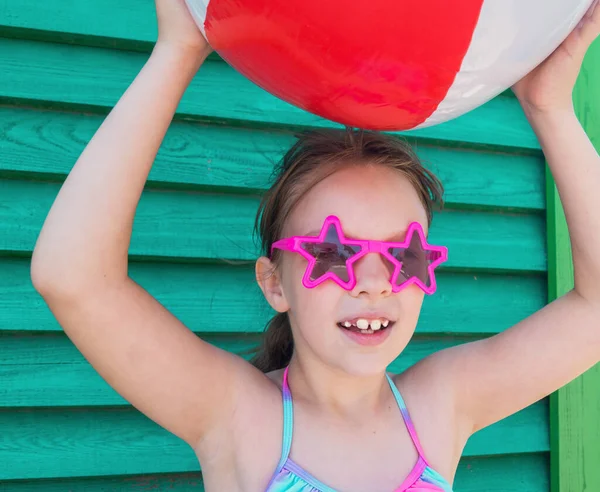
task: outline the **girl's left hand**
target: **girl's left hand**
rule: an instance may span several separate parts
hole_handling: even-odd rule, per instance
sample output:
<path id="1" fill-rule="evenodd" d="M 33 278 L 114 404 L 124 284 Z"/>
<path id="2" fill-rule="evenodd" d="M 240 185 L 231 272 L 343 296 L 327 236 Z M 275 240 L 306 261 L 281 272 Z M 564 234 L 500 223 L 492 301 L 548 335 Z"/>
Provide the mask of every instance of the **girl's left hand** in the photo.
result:
<path id="1" fill-rule="evenodd" d="M 536 112 L 544 112 L 558 110 L 572 110 L 572 94 L 585 54 L 592 43 L 600 34 L 600 0 L 595 0 L 591 7 L 576 28 L 554 52 L 540 65 L 513 86 L 513 90 L 525 111 Z"/>

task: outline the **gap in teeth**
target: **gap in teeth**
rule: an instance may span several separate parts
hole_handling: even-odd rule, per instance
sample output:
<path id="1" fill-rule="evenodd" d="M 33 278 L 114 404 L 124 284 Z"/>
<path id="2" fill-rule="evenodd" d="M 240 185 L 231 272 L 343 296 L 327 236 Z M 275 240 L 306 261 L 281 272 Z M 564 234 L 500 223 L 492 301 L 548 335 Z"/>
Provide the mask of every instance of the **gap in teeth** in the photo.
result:
<path id="1" fill-rule="evenodd" d="M 341 324 L 346 328 L 350 328 L 354 326 L 362 332 L 369 333 L 376 331 L 382 328 L 386 328 L 389 324 L 389 320 L 385 319 L 383 321 L 379 319 L 372 320 L 370 321 L 362 318 L 353 323 L 346 321 Z"/>

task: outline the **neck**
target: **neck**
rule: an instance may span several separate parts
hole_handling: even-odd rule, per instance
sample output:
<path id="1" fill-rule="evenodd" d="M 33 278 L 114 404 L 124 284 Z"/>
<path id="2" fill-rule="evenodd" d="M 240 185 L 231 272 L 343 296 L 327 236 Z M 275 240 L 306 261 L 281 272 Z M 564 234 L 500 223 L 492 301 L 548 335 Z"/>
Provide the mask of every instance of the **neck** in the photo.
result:
<path id="1" fill-rule="evenodd" d="M 367 416 L 380 413 L 390 408 L 390 400 L 394 398 L 390 391 L 385 372 L 365 376 L 349 374 L 341 369 L 325 365 L 323 362 L 314 360 L 306 361 L 295 354 L 290 363 L 288 377 L 288 382 L 293 394 L 294 400 L 307 403 L 320 411 L 344 417 L 358 417 L 362 420 Z"/>

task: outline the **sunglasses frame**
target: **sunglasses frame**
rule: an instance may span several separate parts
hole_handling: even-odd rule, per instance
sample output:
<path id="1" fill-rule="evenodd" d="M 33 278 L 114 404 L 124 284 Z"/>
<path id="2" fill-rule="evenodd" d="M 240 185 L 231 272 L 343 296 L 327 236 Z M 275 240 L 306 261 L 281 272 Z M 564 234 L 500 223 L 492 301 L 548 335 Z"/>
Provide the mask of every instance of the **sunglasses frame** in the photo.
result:
<path id="1" fill-rule="evenodd" d="M 431 295 L 436 291 L 437 285 L 434 271 L 436 267 L 447 260 L 448 252 L 447 247 L 430 245 L 427 241 L 421 224 L 413 221 L 408 227 L 405 240 L 401 242 L 389 242 L 373 240 L 363 240 L 349 239 L 344 236 L 340 220 L 336 215 L 330 215 L 325 220 L 319 236 L 294 236 L 276 241 L 271 248 L 271 256 L 274 249 L 284 250 L 301 254 L 308 262 L 302 281 L 305 287 L 311 289 L 330 279 L 346 290 L 352 290 L 356 285 L 357 281 L 354 271 L 353 264 L 369 253 L 378 253 L 384 256 L 394 267 L 390 281 L 394 294 L 410 285 L 415 284 L 423 290 L 426 294 Z M 310 279 L 312 272 L 318 260 L 302 247 L 302 243 L 324 243 L 328 232 L 332 225 L 336 228 L 339 244 L 360 247 L 360 251 L 345 261 L 349 279 L 346 283 L 337 275 L 330 271 L 314 280 Z M 429 287 L 416 276 L 412 276 L 397 286 L 397 281 L 400 276 L 403 264 L 388 251 L 393 248 L 409 249 L 415 232 L 419 236 L 421 244 L 429 262 L 427 269 L 430 281 Z"/>

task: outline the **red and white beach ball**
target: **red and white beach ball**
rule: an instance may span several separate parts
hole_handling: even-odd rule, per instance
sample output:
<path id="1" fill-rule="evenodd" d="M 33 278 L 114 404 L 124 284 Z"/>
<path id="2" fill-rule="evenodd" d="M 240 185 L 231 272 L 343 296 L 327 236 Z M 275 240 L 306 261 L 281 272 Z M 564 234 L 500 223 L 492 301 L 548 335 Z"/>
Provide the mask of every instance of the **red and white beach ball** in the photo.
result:
<path id="1" fill-rule="evenodd" d="M 579 22 L 593 0 L 187 0 L 189 9 L 211 46 L 234 68 L 266 91 L 307 111 L 343 124 L 370 129 L 401 130 L 434 125 L 454 118 L 484 103 L 508 88 L 547 57 Z"/>

